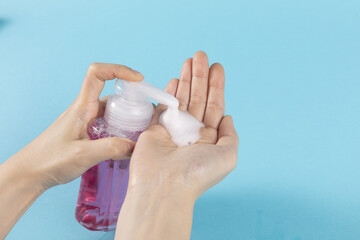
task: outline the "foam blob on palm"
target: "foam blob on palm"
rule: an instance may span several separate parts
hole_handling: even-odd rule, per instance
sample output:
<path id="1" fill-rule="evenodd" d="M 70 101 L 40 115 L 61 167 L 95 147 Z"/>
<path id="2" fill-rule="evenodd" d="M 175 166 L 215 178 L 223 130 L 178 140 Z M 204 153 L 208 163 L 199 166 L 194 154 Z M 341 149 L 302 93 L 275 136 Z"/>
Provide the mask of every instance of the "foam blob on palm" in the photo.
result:
<path id="1" fill-rule="evenodd" d="M 148 115 L 144 109 L 139 110 L 141 106 L 151 106 L 148 98 L 152 99 L 160 103 L 168 106 L 168 109 L 161 114 L 159 121 L 166 129 L 175 143 L 179 146 L 183 146 L 190 145 L 196 142 L 200 139 L 200 129 L 205 125 L 187 112 L 180 111 L 178 110 L 179 102 L 173 95 L 161 90 L 146 82 L 130 82 L 118 80 L 115 85 L 115 92 L 121 96 L 121 98 L 133 102 L 132 107 L 136 103 L 136 110 L 140 115 L 136 118 L 140 118 L 143 114 Z M 119 121 L 119 116 L 123 116 L 123 114 L 119 114 L 113 118 L 117 121 Z M 123 106 L 118 110 L 123 111 Z"/>
<path id="2" fill-rule="evenodd" d="M 178 108 L 170 107 L 162 113 L 159 119 L 159 123 L 164 126 L 170 135 L 173 141 L 179 146 L 184 146 L 193 144 L 197 142 L 200 138 L 200 129 L 205 125 L 195 118 L 188 112 L 179 111 Z"/>

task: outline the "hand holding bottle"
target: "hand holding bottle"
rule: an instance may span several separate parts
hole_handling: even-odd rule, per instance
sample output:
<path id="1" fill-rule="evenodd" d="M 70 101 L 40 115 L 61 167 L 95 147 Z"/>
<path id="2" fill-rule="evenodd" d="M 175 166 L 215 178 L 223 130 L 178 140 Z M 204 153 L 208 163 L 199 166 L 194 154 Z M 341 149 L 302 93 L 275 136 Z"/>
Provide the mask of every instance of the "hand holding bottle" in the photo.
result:
<path id="1" fill-rule="evenodd" d="M 184 147 L 177 147 L 164 127 L 158 124 L 159 116 L 165 107 L 159 105 L 155 112 L 151 126 L 140 135 L 130 163 L 130 174 L 128 192 L 118 221 L 116 239 L 189 239 L 191 230 L 192 210 L 196 199 L 205 191 L 219 182 L 231 171 L 235 168 L 237 160 L 238 137 L 230 116 L 224 116 L 225 107 L 224 100 L 224 87 L 225 81 L 224 70 L 220 64 L 213 64 L 209 70 L 207 55 L 203 52 L 197 52 L 192 59 L 188 59 L 184 64 L 180 77 L 180 81 L 176 79 L 171 80 L 165 90 L 177 97 L 180 103 L 179 110 L 186 110 L 196 118 L 204 123 L 206 127 L 201 130 L 201 139 L 195 144 Z"/>
<path id="2" fill-rule="evenodd" d="M 108 159 L 113 159 L 118 160 L 127 158 L 133 149 L 134 143 L 126 139 L 113 137 L 90 141 L 87 132 L 87 128 L 90 121 L 99 116 L 102 116 L 105 108 L 106 98 L 99 100 L 100 94 L 104 86 L 106 80 L 111 80 L 115 78 L 119 78 L 130 81 L 140 81 L 144 78 L 141 74 L 125 66 L 113 64 L 93 63 L 88 70 L 78 97 L 74 102 L 47 130 L 20 152 L 25 151 L 27 155 L 33 155 L 30 168 L 40 176 L 44 188 L 48 188 L 60 184 L 66 183 L 78 177 L 85 171 L 95 164 Z M 30 172 L 28 167 L 27 172 Z"/>
<path id="3" fill-rule="evenodd" d="M 66 183 L 78 177 L 91 167 L 98 163 L 107 159 L 123 159 L 128 158 L 134 147 L 134 143 L 130 140 L 114 137 L 90 141 L 87 132 L 88 123 L 95 118 L 103 115 L 106 99 L 98 100 L 106 80 L 119 78 L 130 81 L 141 81 L 144 77 L 139 73 L 125 66 L 113 64 L 94 63 L 88 68 L 80 93 L 75 101 L 51 126 L 32 142 L 0 166 L 0 219 L 8 219 L 0 223 L 0 239 L 2 239 L 31 204 L 44 190 L 56 185 Z"/>

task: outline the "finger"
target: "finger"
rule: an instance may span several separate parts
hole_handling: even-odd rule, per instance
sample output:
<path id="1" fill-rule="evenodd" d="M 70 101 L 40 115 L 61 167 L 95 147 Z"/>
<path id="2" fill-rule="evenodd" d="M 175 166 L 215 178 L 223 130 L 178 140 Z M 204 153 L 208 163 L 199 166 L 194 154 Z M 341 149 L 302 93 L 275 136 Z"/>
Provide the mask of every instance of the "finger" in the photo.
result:
<path id="1" fill-rule="evenodd" d="M 199 143 L 216 144 L 216 143 L 218 140 L 217 133 L 217 129 L 213 128 L 205 127 L 207 128 L 202 128 L 200 129 L 200 133 L 201 139 L 197 142 Z"/>
<path id="2" fill-rule="evenodd" d="M 179 80 L 175 78 L 173 79 L 171 79 L 167 85 L 164 90 L 167 92 L 172 95 L 175 95 L 178 87 Z M 156 108 L 152 119 L 150 125 L 158 124 L 159 118 L 162 112 L 167 108 L 165 105 L 159 104 L 158 105 Z"/>
<path id="3" fill-rule="evenodd" d="M 219 139 L 216 145 L 224 149 L 223 155 L 223 159 L 222 163 L 226 166 L 226 170 L 230 172 L 231 171 L 236 167 L 237 161 L 237 155 L 238 151 L 239 139 L 234 126 L 231 116 L 226 116 L 222 118 L 222 119 L 219 126 L 219 134 L 218 132 Z"/>
<path id="4" fill-rule="evenodd" d="M 217 145 L 222 146 L 232 146 L 236 148 L 238 147 L 239 140 L 234 126 L 233 121 L 231 116 L 227 115 L 228 116 L 223 117 L 220 123 L 218 133 L 218 138 Z"/>
<path id="5" fill-rule="evenodd" d="M 209 76 L 209 88 L 207 101 L 204 119 L 204 124 L 208 127 L 215 128 L 213 129 L 218 129 L 219 124 L 225 112 L 224 85 L 225 87 L 225 75 L 224 70 L 221 64 L 215 63 L 210 67 Z"/>
<path id="6" fill-rule="evenodd" d="M 103 116 L 105 111 L 107 101 L 110 96 L 111 95 L 106 95 L 108 96 L 102 97 L 99 101 L 99 106 L 98 110 L 97 117 Z"/>
<path id="7" fill-rule="evenodd" d="M 180 81 L 176 78 L 174 78 L 170 80 L 164 90 L 166 92 L 174 96 L 175 96 L 178 88 L 179 82 Z"/>
<path id="8" fill-rule="evenodd" d="M 206 106 L 207 96 L 209 67 L 208 60 L 207 56 L 205 52 L 200 51 L 195 54 L 193 59 L 192 70 L 191 91 L 190 96 L 190 100 L 188 109 L 189 113 L 202 122 L 204 115 L 205 108 Z"/>
<path id="9" fill-rule="evenodd" d="M 126 66 L 116 64 L 100 63 L 92 63 L 89 67 L 79 94 L 80 99 L 86 102 L 97 101 L 104 86 L 106 80 L 112 80 L 117 78 L 129 81 L 140 81 L 144 78 L 142 74 Z"/>
<path id="10" fill-rule="evenodd" d="M 149 125 L 154 125 L 159 123 L 159 119 L 161 114 L 165 111 L 167 107 L 165 105 L 159 104 L 156 108 L 151 121 Z"/>
<path id="11" fill-rule="evenodd" d="M 105 96 L 99 99 L 100 104 L 102 107 L 106 107 L 106 105 L 108 98 L 112 95 L 108 95 L 106 96 Z"/>
<path id="12" fill-rule="evenodd" d="M 179 101 L 179 109 L 183 111 L 187 110 L 188 108 L 189 101 L 190 97 L 191 79 L 192 75 L 192 58 L 188 58 L 184 63 L 180 74 L 180 78 L 179 83 L 176 94 L 176 97 Z"/>
<path id="13" fill-rule="evenodd" d="M 95 165 L 107 159 L 120 160 L 129 158 L 131 155 L 135 146 L 135 142 L 127 139 L 115 137 L 110 137 L 108 138 L 104 138 L 96 140 L 87 141 L 82 144 L 86 145 L 84 147 L 87 154 L 87 158 L 90 164 Z"/>

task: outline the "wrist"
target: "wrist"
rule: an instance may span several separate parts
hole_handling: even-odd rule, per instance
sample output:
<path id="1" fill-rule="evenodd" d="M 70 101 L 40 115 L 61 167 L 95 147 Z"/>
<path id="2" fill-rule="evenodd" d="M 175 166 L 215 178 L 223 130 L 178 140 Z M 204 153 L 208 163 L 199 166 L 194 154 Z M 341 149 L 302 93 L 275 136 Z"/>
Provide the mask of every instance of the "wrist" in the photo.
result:
<path id="1" fill-rule="evenodd" d="M 119 216 L 117 227 L 116 239 L 190 239 L 193 211 L 195 200 L 191 195 L 177 192 L 175 191 L 169 192 L 165 189 L 159 186 L 156 188 L 139 188 L 129 187 L 126 198 Z"/>
<path id="2" fill-rule="evenodd" d="M 174 204 L 181 203 L 186 203 L 192 205 L 194 205 L 197 198 L 195 194 L 189 189 L 179 186 L 174 186 L 174 184 L 147 182 L 149 183 L 138 183 L 134 184 L 131 180 L 129 183 L 127 194 L 130 198 L 150 199 L 155 202 L 161 201 L 164 202 L 173 202 Z"/>
<path id="3" fill-rule="evenodd" d="M 26 173 L 21 165 L 19 165 L 20 160 L 15 156 L 8 160 L 4 163 L 0 165 L 0 200 L 1 204 L 0 209 L 0 217 L 1 221 L 0 228 L 0 239 L 3 239 L 18 220 L 25 212 L 36 199 L 44 192 L 44 188 L 32 177 Z"/>
<path id="4" fill-rule="evenodd" d="M 43 174 L 39 172 L 36 172 L 34 168 L 31 163 L 31 156 L 23 153 L 22 150 L 16 154 L 12 157 L 6 162 L 7 166 L 6 167 L 8 174 L 7 174 L 9 182 L 13 185 L 20 187 L 18 188 L 23 188 L 26 192 L 30 192 L 37 196 L 39 196 L 47 189 L 42 182 Z"/>
<path id="5" fill-rule="evenodd" d="M 196 199 L 190 194 L 173 190 L 173 191 L 165 189 L 159 186 L 158 188 L 149 188 L 147 189 L 143 187 L 139 188 L 135 188 L 131 187 L 128 189 L 125 201 L 128 203 L 128 206 L 138 209 L 141 209 L 141 214 L 145 213 L 150 214 L 154 211 L 161 209 L 165 209 L 177 211 L 187 211 L 192 210 L 195 204 Z"/>

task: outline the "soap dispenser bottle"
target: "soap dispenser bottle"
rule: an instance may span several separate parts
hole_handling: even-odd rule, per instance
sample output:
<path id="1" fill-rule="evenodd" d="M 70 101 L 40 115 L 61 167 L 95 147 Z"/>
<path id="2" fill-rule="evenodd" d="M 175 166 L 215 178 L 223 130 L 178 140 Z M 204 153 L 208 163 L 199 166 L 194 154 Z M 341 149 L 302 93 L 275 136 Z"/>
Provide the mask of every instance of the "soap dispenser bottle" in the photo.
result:
<path id="1" fill-rule="evenodd" d="M 115 229 L 117 222 L 119 212 L 124 201 L 127 190 L 129 175 L 129 169 L 130 159 L 122 160 L 114 160 L 110 159 L 96 165 L 88 170 L 82 175 L 80 188 L 76 207 L 75 216 L 78 222 L 89 230 L 100 231 L 110 231 Z M 176 98 L 169 94 L 151 85 L 144 82 L 130 82 L 117 80 L 114 88 L 115 94 L 109 97 L 103 118 L 98 118 L 92 121 L 88 127 L 88 136 L 93 140 L 109 137 L 121 137 L 136 141 L 141 133 L 147 128 L 151 120 L 153 113 L 153 105 L 147 98 L 151 98 L 161 103 L 163 103 L 177 109 L 179 104 Z"/>

